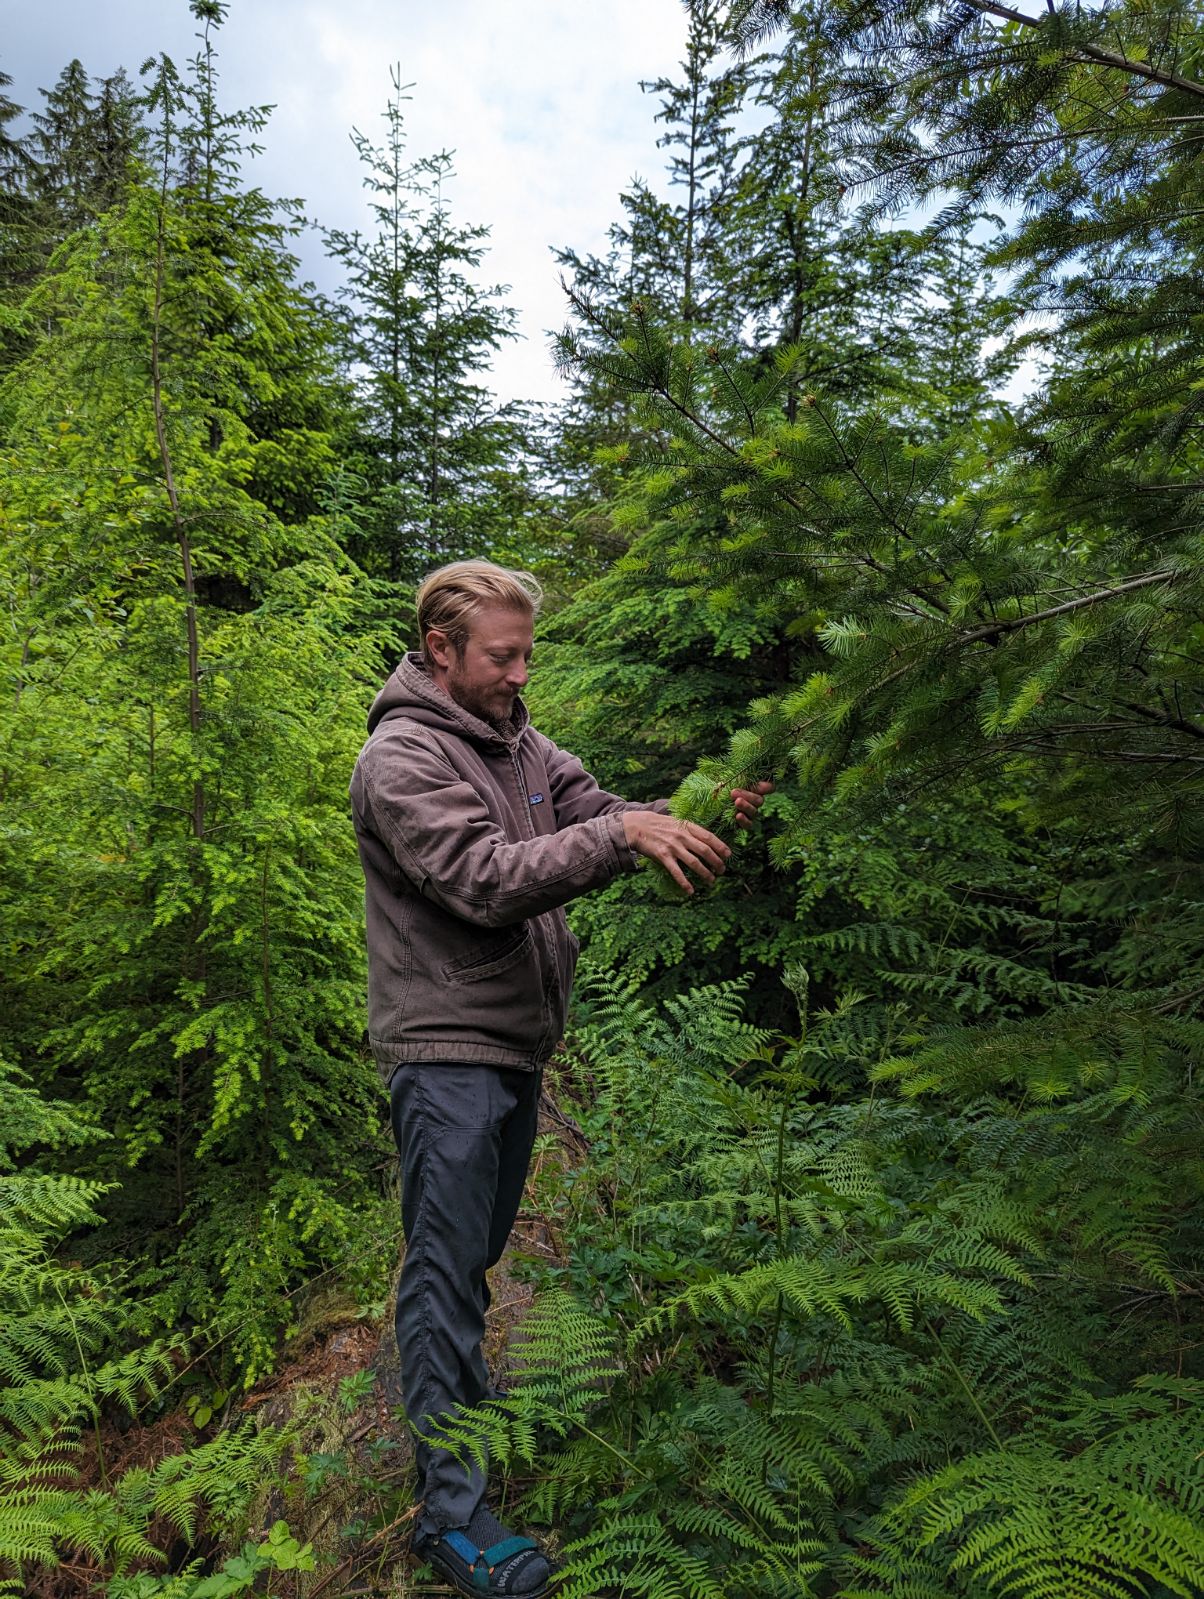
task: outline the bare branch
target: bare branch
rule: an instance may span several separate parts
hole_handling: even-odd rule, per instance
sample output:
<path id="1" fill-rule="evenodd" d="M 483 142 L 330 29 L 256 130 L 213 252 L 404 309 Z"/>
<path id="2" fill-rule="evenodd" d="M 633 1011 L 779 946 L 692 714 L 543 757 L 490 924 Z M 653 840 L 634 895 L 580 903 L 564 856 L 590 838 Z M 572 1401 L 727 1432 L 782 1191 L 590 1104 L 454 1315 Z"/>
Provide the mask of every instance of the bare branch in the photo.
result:
<path id="1" fill-rule="evenodd" d="M 1080 44 L 1072 47 L 1069 53 L 1072 58 L 1099 64 L 1145 78 L 1168 88 L 1173 88 L 1204 100 L 1204 84 L 1103 49 L 1093 44 Z M 1031 17 L 993 0 L 964 0 L 966 4 L 978 12 L 1029 27 L 1040 27 L 1042 19 Z"/>
<path id="2" fill-rule="evenodd" d="M 1187 570 L 1168 569 L 1142 575 L 1105 589 L 1086 594 L 1053 607 L 1024 616 L 998 620 L 981 626 L 959 636 L 956 643 L 967 644 L 994 637 L 1002 633 L 1014 631 L 1108 600 L 1117 596 L 1159 583 L 1174 583 L 1189 575 Z"/>

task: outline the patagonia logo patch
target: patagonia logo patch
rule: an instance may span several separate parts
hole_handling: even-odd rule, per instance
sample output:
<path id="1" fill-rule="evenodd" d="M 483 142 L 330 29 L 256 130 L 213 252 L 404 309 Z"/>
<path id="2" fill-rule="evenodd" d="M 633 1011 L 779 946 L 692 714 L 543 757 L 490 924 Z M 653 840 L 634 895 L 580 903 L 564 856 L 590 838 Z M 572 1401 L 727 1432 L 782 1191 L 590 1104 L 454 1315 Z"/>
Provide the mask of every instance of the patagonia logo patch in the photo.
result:
<path id="1" fill-rule="evenodd" d="M 533 793 L 529 795 L 529 802 L 532 806 L 540 804 L 544 802 L 544 795 L 541 793 Z"/>

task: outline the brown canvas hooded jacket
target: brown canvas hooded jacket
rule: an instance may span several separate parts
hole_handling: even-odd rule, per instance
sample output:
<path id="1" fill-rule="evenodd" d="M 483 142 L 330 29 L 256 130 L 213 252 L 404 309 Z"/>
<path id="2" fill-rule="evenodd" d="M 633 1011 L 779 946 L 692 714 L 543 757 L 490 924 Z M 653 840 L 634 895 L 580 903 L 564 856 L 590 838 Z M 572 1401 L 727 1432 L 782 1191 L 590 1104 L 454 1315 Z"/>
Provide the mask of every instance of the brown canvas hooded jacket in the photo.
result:
<path id="1" fill-rule="evenodd" d="M 621 814 L 627 809 L 665 809 L 665 802 L 637 806 L 601 789 L 576 758 L 536 731 L 520 699 L 504 732 L 472 716 L 431 680 L 420 654 L 407 655 L 376 698 L 351 783 L 353 818 L 365 877 L 369 984 L 369 1035 L 385 1079 L 400 1062 L 450 1061 L 532 1069 L 547 1060 L 562 1035 L 578 948 L 562 908 L 568 901 L 636 867 L 637 857 L 627 844 Z"/>

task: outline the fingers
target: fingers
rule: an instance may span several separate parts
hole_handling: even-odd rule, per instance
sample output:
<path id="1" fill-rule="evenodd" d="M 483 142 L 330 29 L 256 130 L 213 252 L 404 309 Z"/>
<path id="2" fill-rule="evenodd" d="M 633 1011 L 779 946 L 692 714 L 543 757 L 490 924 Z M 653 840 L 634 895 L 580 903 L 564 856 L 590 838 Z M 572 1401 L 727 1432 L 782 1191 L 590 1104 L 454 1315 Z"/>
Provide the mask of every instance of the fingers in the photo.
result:
<path id="1" fill-rule="evenodd" d="M 715 871 L 721 873 L 731 855 L 731 847 L 699 824 L 688 822 L 683 825 L 689 842 L 689 848 L 694 857 L 706 863 Z"/>
<path id="2" fill-rule="evenodd" d="M 758 808 L 763 804 L 765 796 L 774 790 L 774 785 L 769 782 L 760 782 L 753 789 L 735 788 L 730 791 L 732 799 L 736 803 Z"/>
<path id="3" fill-rule="evenodd" d="M 694 892 L 687 871 L 709 885 L 722 873 L 731 854 L 731 847 L 700 824 L 676 820 L 666 815 L 646 812 L 628 812 L 624 817 L 624 828 L 629 845 L 639 853 L 656 861 L 686 895 Z"/>
<path id="4" fill-rule="evenodd" d="M 723 873 L 731 851 L 729 846 L 698 824 L 686 822 L 672 841 L 674 853 L 677 861 L 708 883 L 713 883 L 716 876 Z"/>
<path id="5" fill-rule="evenodd" d="M 658 853 L 656 857 L 675 882 L 688 894 L 692 894 L 693 888 L 684 874 L 683 868 L 710 885 L 723 873 L 731 853 L 730 847 L 699 824 L 684 822 L 665 836 L 663 853 Z"/>
<path id="6" fill-rule="evenodd" d="M 681 868 L 671 856 L 662 859 L 655 857 L 675 884 L 688 896 L 692 896 L 694 892 L 693 886 L 687 878 Z"/>
<path id="7" fill-rule="evenodd" d="M 736 816 L 737 825 L 748 829 L 754 825 L 757 813 L 764 801 L 764 797 L 774 789 L 774 783 L 762 779 L 749 789 L 737 788 L 730 791 Z"/>
<path id="8" fill-rule="evenodd" d="M 677 886 L 688 896 L 693 896 L 694 889 L 683 868 L 683 863 L 709 883 L 714 881 L 714 875 L 705 868 L 683 844 L 675 848 L 666 844 L 648 852 L 651 856 L 665 871 Z"/>

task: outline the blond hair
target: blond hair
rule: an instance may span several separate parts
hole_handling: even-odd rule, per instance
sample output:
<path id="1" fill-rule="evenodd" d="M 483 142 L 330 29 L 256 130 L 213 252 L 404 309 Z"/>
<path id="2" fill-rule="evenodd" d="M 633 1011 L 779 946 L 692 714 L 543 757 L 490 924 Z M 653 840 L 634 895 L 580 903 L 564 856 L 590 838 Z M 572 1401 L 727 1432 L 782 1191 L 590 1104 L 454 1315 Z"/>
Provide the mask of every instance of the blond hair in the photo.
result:
<path id="1" fill-rule="evenodd" d="M 423 581 L 416 594 L 417 618 L 422 651 L 430 664 L 425 642 L 431 629 L 443 631 L 456 655 L 461 656 L 469 637 L 472 618 L 483 605 L 492 604 L 526 612 L 534 617 L 538 612 L 543 596 L 539 581 L 529 572 L 507 569 L 485 559 L 468 559 L 450 563 L 429 574 Z"/>

